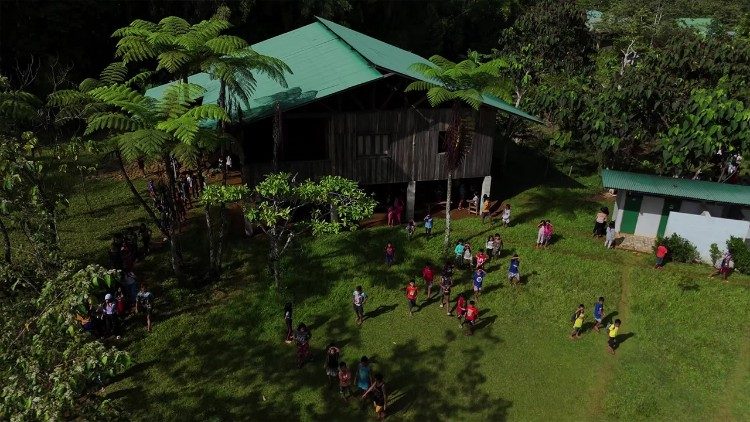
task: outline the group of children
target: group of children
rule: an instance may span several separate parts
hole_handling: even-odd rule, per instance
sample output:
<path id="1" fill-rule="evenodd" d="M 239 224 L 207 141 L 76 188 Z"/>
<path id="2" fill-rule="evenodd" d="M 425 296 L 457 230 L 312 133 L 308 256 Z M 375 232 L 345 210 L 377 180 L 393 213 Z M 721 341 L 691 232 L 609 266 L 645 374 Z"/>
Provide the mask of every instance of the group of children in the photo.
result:
<path id="1" fill-rule="evenodd" d="M 570 335 L 571 340 L 575 340 L 581 337 L 584 321 L 586 316 L 584 304 L 580 304 L 571 316 L 571 321 L 573 324 L 573 330 Z M 614 323 L 610 323 L 606 325 L 607 335 L 607 349 L 610 354 L 614 354 L 618 346 L 618 335 L 621 324 L 621 319 L 615 319 Z M 602 326 L 605 315 L 604 308 L 604 297 L 599 297 L 597 302 L 594 305 L 593 315 L 595 323 L 592 327 L 594 331 L 599 332 Z"/>
<path id="2" fill-rule="evenodd" d="M 454 254 L 455 264 L 460 267 L 472 268 L 475 266 L 481 266 L 495 258 L 500 258 L 504 246 L 502 238 L 498 232 L 493 235 L 488 237 L 484 248 L 480 248 L 475 256 L 472 255 L 472 247 L 470 243 L 463 240 L 459 239 L 454 248 Z"/>
<path id="3" fill-rule="evenodd" d="M 536 248 L 542 248 L 546 247 L 550 245 L 554 233 L 554 229 L 552 224 L 550 220 L 541 220 L 537 226 L 538 232 L 536 243 Z"/>

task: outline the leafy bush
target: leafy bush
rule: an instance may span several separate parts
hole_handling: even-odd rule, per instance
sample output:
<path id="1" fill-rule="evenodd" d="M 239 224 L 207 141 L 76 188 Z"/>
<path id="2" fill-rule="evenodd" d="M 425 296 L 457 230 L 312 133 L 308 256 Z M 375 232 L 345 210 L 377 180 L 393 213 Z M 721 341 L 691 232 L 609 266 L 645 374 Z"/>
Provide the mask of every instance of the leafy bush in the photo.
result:
<path id="1" fill-rule="evenodd" d="M 731 237 L 727 242 L 727 247 L 733 258 L 735 265 L 735 270 L 745 274 L 750 274 L 750 250 L 743 239 L 735 237 Z"/>
<path id="2" fill-rule="evenodd" d="M 689 263 L 699 260 L 699 255 L 696 246 L 686 239 L 684 239 L 675 233 L 670 236 L 665 238 L 657 238 L 654 245 L 654 253 L 661 242 L 667 247 L 668 251 L 667 258 L 672 261 Z"/>
<path id="3" fill-rule="evenodd" d="M 722 257 L 722 251 L 717 247 L 719 246 L 715 243 L 710 244 L 710 249 L 709 251 L 712 265 L 717 262 L 718 259 Z"/>

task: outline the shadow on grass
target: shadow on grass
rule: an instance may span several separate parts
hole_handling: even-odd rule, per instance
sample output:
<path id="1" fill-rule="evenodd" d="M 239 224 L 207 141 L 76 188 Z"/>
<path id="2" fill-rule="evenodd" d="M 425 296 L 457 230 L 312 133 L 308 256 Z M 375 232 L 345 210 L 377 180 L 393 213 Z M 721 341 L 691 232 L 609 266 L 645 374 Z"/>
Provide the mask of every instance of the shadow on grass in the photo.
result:
<path id="1" fill-rule="evenodd" d="M 632 332 L 628 332 L 630 333 L 619 334 L 617 337 L 617 342 L 618 346 L 622 344 L 632 337 L 635 337 L 636 334 Z"/>
<path id="2" fill-rule="evenodd" d="M 366 312 L 363 321 L 376 318 L 382 315 L 390 312 L 394 310 L 397 306 L 397 304 L 392 304 L 390 305 L 381 305 L 372 311 Z"/>

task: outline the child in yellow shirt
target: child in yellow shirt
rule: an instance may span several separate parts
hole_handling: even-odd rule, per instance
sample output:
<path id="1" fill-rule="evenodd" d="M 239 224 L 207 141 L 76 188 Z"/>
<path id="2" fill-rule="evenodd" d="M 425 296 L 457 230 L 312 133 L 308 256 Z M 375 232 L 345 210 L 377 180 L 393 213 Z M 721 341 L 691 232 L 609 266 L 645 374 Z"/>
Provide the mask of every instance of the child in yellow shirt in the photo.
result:
<path id="1" fill-rule="evenodd" d="M 607 326 L 608 336 L 608 353 L 615 355 L 615 350 L 618 346 L 617 341 L 617 337 L 621 323 L 621 319 L 615 319 L 614 324 L 610 324 Z"/>
<path id="2" fill-rule="evenodd" d="M 583 323 L 585 316 L 584 305 L 580 304 L 577 309 L 574 313 L 571 319 L 573 323 L 573 330 L 570 336 L 571 339 L 575 339 L 579 338 L 582 330 Z"/>

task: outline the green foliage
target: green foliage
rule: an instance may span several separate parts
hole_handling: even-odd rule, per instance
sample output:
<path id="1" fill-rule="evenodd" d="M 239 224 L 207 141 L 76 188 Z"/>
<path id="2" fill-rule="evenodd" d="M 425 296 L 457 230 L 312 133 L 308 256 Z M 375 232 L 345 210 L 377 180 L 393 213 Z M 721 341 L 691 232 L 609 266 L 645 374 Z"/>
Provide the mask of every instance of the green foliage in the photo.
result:
<path id="1" fill-rule="evenodd" d="M 98 419 L 118 415 L 107 399 L 88 393 L 124 370 L 130 365 L 129 355 L 112 347 L 108 347 L 82 331 L 76 316 L 88 307 L 93 281 L 111 279 L 114 275 L 99 266 L 89 266 L 81 270 L 73 263 L 67 263 L 57 274 L 40 281 L 42 286 L 37 297 L 23 295 L 6 302 L 0 311 L 0 376 L 3 380 L 2 397 L 0 401 L 0 418 L 7 420 L 59 420 L 80 417 L 84 419 Z"/>
<path id="2" fill-rule="evenodd" d="M 209 185 L 201 192 L 200 203 L 205 206 L 214 206 L 222 204 L 227 204 L 237 202 L 243 200 L 250 192 L 249 188 L 245 185 Z"/>
<path id="3" fill-rule="evenodd" d="M 744 274 L 750 274 L 750 249 L 742 238 L 732 237 L 727 241 L 727 248 L 732 255 L 732 259 L 734 260 L 736 270 Z"/>
<path id="4" fill-rule="evenodd" d="M 655 242 L 653 249 L 656 251 L 656 249 L 660 244 L 664 244 L 668 248 L 668 253 L 667 257 L 672 261 L 677 262 L 692 263 L 699 260 L 699 255 L 695 246 L 688 240 L 681 237 L 674 232 L 671 236 L 662 238 L 663 237 L 658 237 Z"/>
<path id="5" fill-rule="evenodd" d="M 721 251 L 716 243 L 711 243 L 709 251 L 712 265 L 717 262 L 717 260 L 721 258 L 722 256 L 722 251 Z"/>

